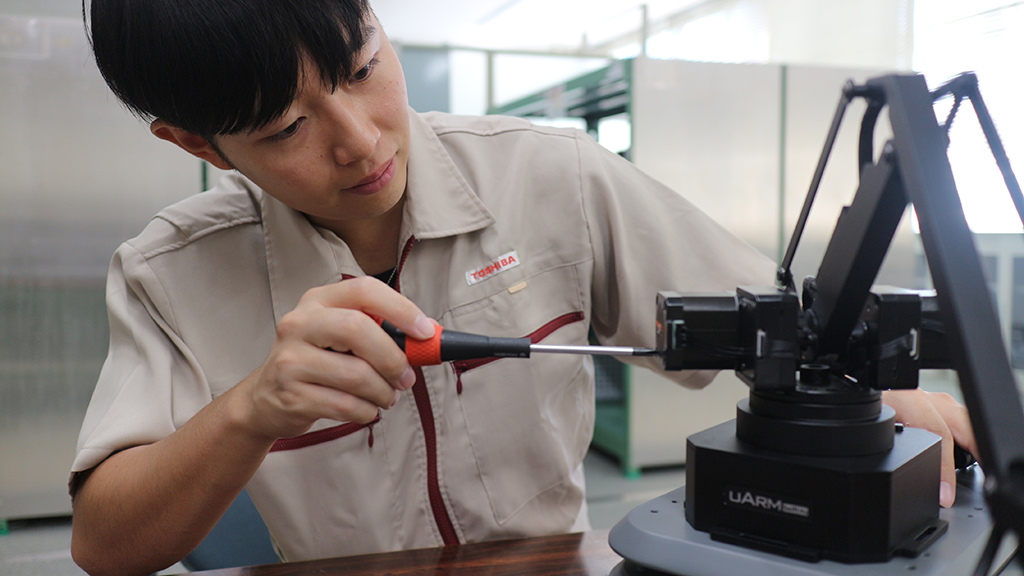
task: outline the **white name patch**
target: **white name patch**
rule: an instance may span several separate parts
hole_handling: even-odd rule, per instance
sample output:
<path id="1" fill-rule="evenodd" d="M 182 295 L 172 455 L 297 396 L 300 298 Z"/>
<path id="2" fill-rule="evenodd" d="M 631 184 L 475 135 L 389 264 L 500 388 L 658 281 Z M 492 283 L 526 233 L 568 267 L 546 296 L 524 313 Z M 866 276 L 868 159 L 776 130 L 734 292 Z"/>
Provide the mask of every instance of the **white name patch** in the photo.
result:
<path id="1" fill-rule="evenodd" d="M 469 285 L 473 285 L 489 278 L 501 272 L 519 265 L 520 263 L 519 257 L 516 251 L 512 251 L 497 258 L 492 262 L 478 269 L 466 272 L 466 280 Z"/>

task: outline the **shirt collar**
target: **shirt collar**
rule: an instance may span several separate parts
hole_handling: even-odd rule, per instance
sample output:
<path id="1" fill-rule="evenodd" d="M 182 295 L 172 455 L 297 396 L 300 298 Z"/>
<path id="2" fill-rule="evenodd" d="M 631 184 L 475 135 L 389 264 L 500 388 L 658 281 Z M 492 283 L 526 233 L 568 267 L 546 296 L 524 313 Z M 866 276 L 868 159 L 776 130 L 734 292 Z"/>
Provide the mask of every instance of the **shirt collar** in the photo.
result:
<path id="1" fill-rule="evenodd" d="M 403 220 L 403 239 L 413 236 L 420 240 L 446 237 L 481 229 L 495 223 L 495 217 L 486 207 L 455 164 L 451 156 L 434 130 L 422 116 L 410 110 L 410 148 L 406 205 Z"/>
<path id="2" fill-rule="evenodd" d="M 411 236 L 421 240 L 441 238 L 466 233 L 484 228 L 494 223 L 495 219 L 459 170 L 438 136 L 424 118 L 410 110 L 410 147 L 407 185 L 400 244 L 394 248 L 400 252 Z M 347 246 L 334 234 L 311 224 L 305 216 L 260 190 L 258 196 L 262 218 L 270 287 L 276 322 L 295 307 L 302 296 L 308 289 L 341 280 L 343 276 L 364 275 Z M 256 186 L 246 180 L 247 186 L 255 190 Z"/>

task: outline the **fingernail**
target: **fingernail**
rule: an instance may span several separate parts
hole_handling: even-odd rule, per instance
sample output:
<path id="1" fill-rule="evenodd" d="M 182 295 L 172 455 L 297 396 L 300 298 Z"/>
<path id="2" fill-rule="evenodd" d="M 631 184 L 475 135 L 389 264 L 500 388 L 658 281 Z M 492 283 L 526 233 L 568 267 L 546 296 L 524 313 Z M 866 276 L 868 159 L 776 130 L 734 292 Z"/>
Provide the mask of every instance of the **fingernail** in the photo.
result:
<path id="1" fill-rule="evenodd" d="M 428 339 L 434 336 L 435 332 L 435 326 L 425 315 L 421 314 L 415 321 L 414 327 L 419 339 Z"/>
<path id="2" fill-rule="evenodd" d="M 954 500 L 954 489 L 950 483 L 944 481 L 940 483 L 940 505 L 947 508 L 953 504 Z"/>
<path id="3" fill-rule="evenodd" d="M 400 378 L 399 383 L 399 388 L 404 391 L 410 389 L 414 385 L 416 380 L 416 376 L 414 371 L 412 367 L 407 367 L 405 371 Z"/>
<path id="4" fill-rule="evenodd" d="M 396 391 L 395 390 L 394 398 L 389 408 L 393 408 L 398 402 L 401 396 L 400 392 Z"/>

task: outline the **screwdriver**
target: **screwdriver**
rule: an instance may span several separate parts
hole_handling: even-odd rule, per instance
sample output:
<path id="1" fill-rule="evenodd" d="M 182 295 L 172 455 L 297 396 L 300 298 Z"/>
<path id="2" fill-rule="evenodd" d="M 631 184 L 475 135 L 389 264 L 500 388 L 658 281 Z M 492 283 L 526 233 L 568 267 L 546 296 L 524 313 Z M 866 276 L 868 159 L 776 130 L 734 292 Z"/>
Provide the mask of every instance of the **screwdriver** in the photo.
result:
<path id="1" fill-rule="evenodd" d="M 529 338 L 501 338 L 448 330 L 438 325 L 432 338 L 423 340 L 408 338 L 406 334 L 387 321 L 381 321 L 381 326 L 406 353 L 410 365 L 415 366 L 437 365 L 447 361 L 487 358 L 529 358 L 532 353 L 550 353 L 629 356 L 648 356 L 657 355 L 658 351 L 651 348 L 603 346 L 546 345 L 533 343 Z"/>

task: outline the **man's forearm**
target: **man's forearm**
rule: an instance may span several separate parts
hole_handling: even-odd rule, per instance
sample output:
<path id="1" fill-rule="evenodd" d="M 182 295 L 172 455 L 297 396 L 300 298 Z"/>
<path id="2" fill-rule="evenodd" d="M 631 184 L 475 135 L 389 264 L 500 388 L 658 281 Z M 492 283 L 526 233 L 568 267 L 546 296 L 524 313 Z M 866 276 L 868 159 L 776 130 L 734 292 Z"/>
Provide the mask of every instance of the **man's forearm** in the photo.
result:
<path id="1" fill-rule="evenodd" d="M 274 439 L 254 436 L 239 425 L 237 405 L 231 397 L 238 392 L 236 388 L 213 402 L 172 435 L 154 444 L 135 447 L 116 453 L 96 467 L 80 487 L 74 498 L 72 553 L 76 562 L 90 574 L 149 574 L 179 561 L 201 542 L 255 472 L 271 447 Z"/>

